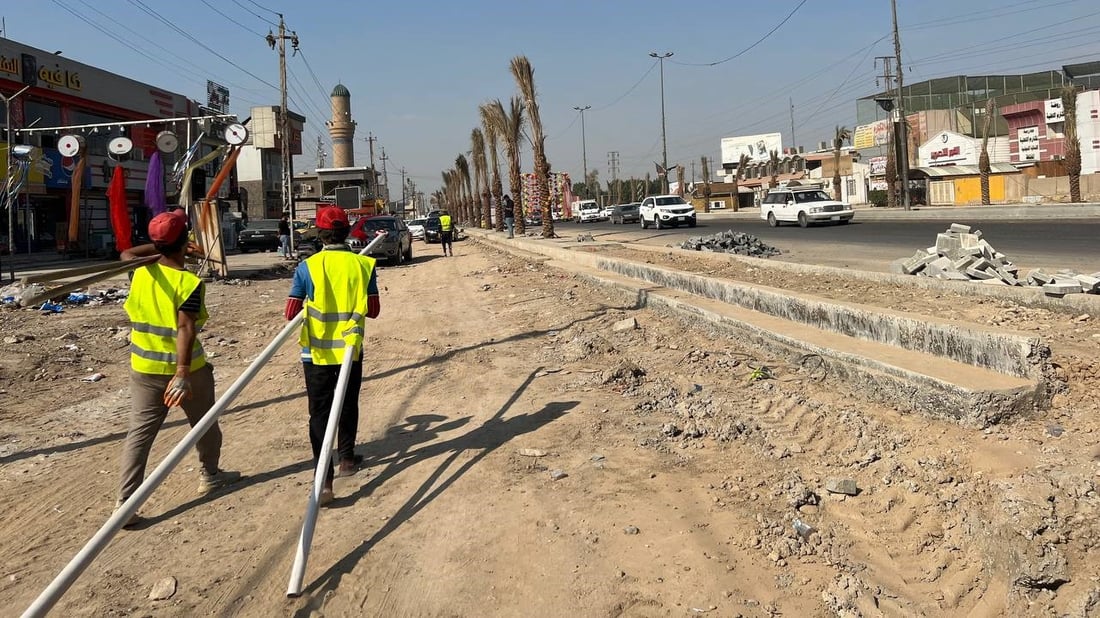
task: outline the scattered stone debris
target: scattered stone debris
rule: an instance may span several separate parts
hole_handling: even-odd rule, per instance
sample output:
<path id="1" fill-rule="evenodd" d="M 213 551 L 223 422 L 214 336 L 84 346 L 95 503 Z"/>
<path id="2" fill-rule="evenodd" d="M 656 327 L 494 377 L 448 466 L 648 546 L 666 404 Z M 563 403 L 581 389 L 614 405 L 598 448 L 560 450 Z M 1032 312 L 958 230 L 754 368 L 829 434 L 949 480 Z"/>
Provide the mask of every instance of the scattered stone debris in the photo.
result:
<path id="1" fill-rule="evenodd" d="M 157 581 L 152 588 L 148 598 L 151 600 L 167 600 L 174 596 L 177 590 L 177 580 L 173 577 L 169 576 Z"/>
<path id="2" fill-rule="evenodd" d="M 623 529 L 624 534 L 629 535 L 637 535 L 640 533 L 640 529 L 635 526 L 631 525 L 627 526 Z"/>
<path id="3" fill-rule="evenodd" d="M 836 494 L 843 494 L 851 496 L 858 496 L 859 490 L 856 481 L 848 479 L 829 478 L 826 483 L 826 491 Z"/>
<path id="4" fill-rule="evenodd" d="M 727 231 L 707 236 L 691 237 L 678 245 L 671 245 L 690 250 L 737 254 L 755 257 L 769 257 L 782 254 L 780 250 L 763 242 L 757 237 L 751 234 L 727 230 Z"/>
<path id="5" fill-rule="evenodd" d="M 623 320 L 619 321 L 612 325 L 612 331 L 619 332 L 633 330 L 638 328 L 637 318 L 631 317 Z"/>
<path id="6" fill-rule="evenodd" d="M 1047 295 L 1060 297 L 1067 294 L 1086 293 L 1100 294 L 1100 272 L 1085 276 L 1065 269 L 1055 274 L 1048 274 L 1039 269 L 1032 270 L 1024 277 L 1020 276 L 1019 268 L 1008 259 L 1006 255 L 994 249 L 983 237 L 982 232 L 965 225 L 954 223 L 943 233 L 938 235 L 935 246 L 917 250 L 913 257 L 895 261 L 892 270 L 897 274 L 919 275 L 945 280 L 976 281 L 991 285 L 1022 286 L 1040 286 Z"/>
<path id="7" fill-rule="evenodd" d="M 550 472 L 550 477 L 552 481 L 557 481 L 566 478 L 568 475 L 564 470 L 556 469 Z"/>
<path id="8" fill-rule="evenodd" d="M 595 237 L 591 234 L 578 234 L 576 241 L 579 242 L 594 242 L 596 241 Z"/>
<path id="9" fill-rule="evenodd" d="M 538 449 L 525 448 L 518 450 L 518 454 L 525 457 L 540 458 L 545 456 L 548 454 L 544 451 Z"/>

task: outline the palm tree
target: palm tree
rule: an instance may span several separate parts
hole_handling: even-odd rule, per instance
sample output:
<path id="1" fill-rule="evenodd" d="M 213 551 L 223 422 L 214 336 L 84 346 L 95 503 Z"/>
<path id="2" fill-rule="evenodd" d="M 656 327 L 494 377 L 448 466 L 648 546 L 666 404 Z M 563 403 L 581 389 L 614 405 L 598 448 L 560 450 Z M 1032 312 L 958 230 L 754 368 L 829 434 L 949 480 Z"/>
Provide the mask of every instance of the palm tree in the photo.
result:
<path id="1" fill-rule="evenodd" d="M 504 231 L 502 196 L 503 192 L 499 166 L 498 145 L 500 138 L 498 129 L 501 125 L 501 118 L 504 112 L 499 99 L 479 106 L 479 111 L 488 149 L 492 177 L 491 182 L 491 191 L 492 197 L 495 202 L 495 209 L 496 231 Z"/>
<path id="2" fill-rule="evenodd" d="M 510 68 L 524 101 L 531 133 L 535 177 L 534 194 L 531 201 L 541 205 L 542 212 L 543 238 L 555 238 L 551 206 L 548 194 L 549 172 L 550 168 L 545 153 L 545 138 L 538 105 L 532 66 L 526 56 L 516 56 L 511 60 Z"/>
<path id="3" fill-rule="evenodd" d="M 525 234 L 521 170 L 521 140 L 523 132 L 525 106 L 521 97 L 513 96 L 510 101 L 510 111 L 506 112 L 502 103 L 498 99 L 492 103 L 494 120 L 497 125 L 497 133 L 503 143 L 509 166 L 509 179 L 511 195 L 515 205 L 514 216 L 515 220 L 514 229 L 515 233 L 521 236 Z"/>
<path id="4" fill-rule="evenodd" d="M 1077 116 L 1077 88 L 1074 84 L 1064 87 L 1061 97 L 1064 114 L 1064 122 L 1065 164 L 1067 173 L 1069 177 L 1070 193 L 1071 202 L 1081 202 L 1080 174 L 1082 166 L 1080 142 L 1076 126 Z"/>
<path id="5" fill-rule="evenodd" d="M 851 140 L 851 132 L 845 127 L 837 125 L 835 129 L 835 133 L 833 142 L 834 152 L 834 173 L 833 177 L 834 199 L 840 202 L 842 198 L 840 166 L 841 152 L 845 141 Z"/>
<path id="6" fill-rule="evenodd" d="M 780 158 L 777 150 L 771 150 L 769 153 L 769 158 L 768 163 L 771 176 L 771 183 L 770 188 L 774 188 L 778 187 L 778 178 Z"/>
<path id="7" fill-rule="evenodd" d="M 469 163 L 465 155 L 461 154 L 456 157 L 455 164 L 455 168 L 458 175 L 457 181 L 460 195 L 461 209 L 462 214 L 461 218 L 464 223 L 468 225 L 473 221 L 472 214 L 472 196 L 471 179 Z"/>
<path id="8" fill-rule="evenodd" d="M 749 163 L 749 159 L 747 155 L 743 153 L 740 156 L 737 169 L 733 175 L 733 211 L 735 212 L 739 211 L 740 200 L 739 195 L 739 180 L 745 177 Z"/>
<path id="9" fill-rule="evenodd" d="M 489 204 L 490 189 L 488 180 L 487 159 L 485 149 L 485 141 L 483 131 L 478 127 L 471 130 L 471 147 L 474 175 L 475 222 L 480 222 L 481 229 L 488 229 L 490 221 Z"/>
<path id="10" fill-rule="evenodd" d="M 983 124 L 981 150 L 979 158 L 979 164 L 981 195 L 981 200 L 983 205 L 990 205 L 991 201 L 990 194 L 990 180 L 991 166 L 988 150 L 989 132 L 993 114 L 994 98 L 989 98 L 986 103 Z"/>

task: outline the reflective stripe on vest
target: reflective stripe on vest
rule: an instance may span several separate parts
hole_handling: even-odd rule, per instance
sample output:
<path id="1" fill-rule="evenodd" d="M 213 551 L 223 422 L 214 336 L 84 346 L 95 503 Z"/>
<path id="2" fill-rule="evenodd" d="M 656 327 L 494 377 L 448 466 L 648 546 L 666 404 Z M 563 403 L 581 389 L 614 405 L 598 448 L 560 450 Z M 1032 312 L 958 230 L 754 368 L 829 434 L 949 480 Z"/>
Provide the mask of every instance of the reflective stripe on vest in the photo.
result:
<path id="1" fill-rule="evenodd" d="M 170 375 L 175 373 L 178 315 L 179 308 L 201 284 L 201 280 L 192 273 L 156 264 L 136 269 L 131 285 L 131 290 L 124 307 L 131 320 L 131 336 L 130 359 L 133 370 L 141 373 L 157 375 Z M 204 367 L 207 361 L 202 346 L 197 339 L 192 348 L 191 371 Z M 201 327 L 209 317 L 203 302 L 196 326 Z"/>
<path id="2" fill-rule="evenodd" d="M 313 286 L 313 297 L 305 300 L 306 314 L 299 342 L 314 364 L 325 365 L 337 365 L 341 363 L 345 346 L 354 346 L 358 349 L 362 344 L 367 306 L 368 286 L 375 264 L 374 259 L 347 251 L 325 250 L 310 257 L 305 261 Z"/>
<path id="3" fill-rule="evenodd" d="M 452 220 L 450 215 L 441 215 L 440 218 L 441 231 L 446 232 L 452 231 Z"/>

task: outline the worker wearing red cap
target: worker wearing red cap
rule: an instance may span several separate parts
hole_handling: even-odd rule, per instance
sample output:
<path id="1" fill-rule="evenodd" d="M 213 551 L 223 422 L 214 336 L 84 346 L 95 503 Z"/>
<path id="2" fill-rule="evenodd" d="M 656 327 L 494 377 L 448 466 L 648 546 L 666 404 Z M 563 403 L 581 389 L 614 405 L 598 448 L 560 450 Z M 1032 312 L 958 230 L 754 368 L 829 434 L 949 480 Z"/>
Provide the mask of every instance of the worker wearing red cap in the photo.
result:
<path id="1" fill-rule="evenodd" d="M 331 463 L 321 494 L 321 505 L 333 501 L 333 477 L 353 475 L 364 460 L 355 451 L 359 412 L 359 395 L 362 378 L 362 344 L 366 318 L 375 318 L 381 313 L 374 259 L 351 251 L 345 242 L 351 229 L 346 212 L 340 207 L 323 207 L 317 211 L 316 224 L 323 249 L 300 263 L 296 270 L 286 306 L 285 317 L 290 320 L 306 309 L 300 340 L 309 412 L 309 433 L 314 459 L 318 460 L 346 346 L 355 346 L 357 350 L 346 389 L 338 428 L 337 448 L 338 468 L 335 474 Z"/>
<path id="2" fill-rule="evenodd" d="M 150 222 L 148 230 L 152 243 L 123 251 L 123 260 L 160 254 L 160 261 L 134 270 L 130 291 L 124 307 L 131 321 L 130 350 L 132 399 L 128 433 L 123 443 L 122 475 L 118 499 L 120 505 L 141 485 L 152 444 L 171 407 L 181 406 L 192 427 L 208 412 L 215 402 L 215 385 L 212 371 L 196 334 L 207 320 L 202 280 L 185 268 L 185 254 L 198 248 L 188 243 L 188 217 L 182 209 L 156 215 Z M 223 435 L 215 422 L 198 442 L 196 447 L 201 465 L 199 492 L 203 496 L 238 476 L 218 469 Z M 136 513 L 126 526 L 140 523 Z"/>

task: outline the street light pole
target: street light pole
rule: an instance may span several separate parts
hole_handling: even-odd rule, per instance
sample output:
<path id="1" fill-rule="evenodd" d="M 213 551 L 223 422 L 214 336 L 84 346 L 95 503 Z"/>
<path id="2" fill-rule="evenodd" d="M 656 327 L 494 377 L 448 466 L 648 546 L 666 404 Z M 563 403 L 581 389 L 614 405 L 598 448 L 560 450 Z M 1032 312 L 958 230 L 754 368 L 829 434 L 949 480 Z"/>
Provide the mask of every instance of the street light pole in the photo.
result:
<path id="1" fill-rule="evenodd" d="M 592 107 L 589 104 L 584 106 L 576 106 L 572 108 L 580 112 L 580 116 L 582 128 L 582 154 L 583 178 L 585 188 L 586 198 L 589 197 L 589 185 L 587 173 L 586 148 L 585 125 L 584 112 Z"/>
<path id="2" fill-rule="evenodd" d="M 661 105 L 662 149 L 663 184 L 664 192 L 667 193 L 669 184 L 668 179 L 667 144 L 664 89 L 663 63 L 665 59 L 672 56 L 673 52 L 667 52 L 663 54 L 658 54 L 652 51 L 649 55 L 654 58 L 657 58 L 660 64 L 660 83 Z"/>
<path id="3" fill-rule="evenodd" d="M 14 269 L 14 207 L 12 200 L 16 197 L 11 190 L 14 178 L 12 166 L 13 131 L 11 117 L 11 102 L 28 90 L 32 86 L 28 85 L 10 96 L 0 95 L 5 105 L 6 151 L 5 177 L 6 181 L 4 187 L 6 196 L 5 201 L 8 211 L 8 249 L 10 258 L 9 269 L 13 283 L 15 278 Z"/>

